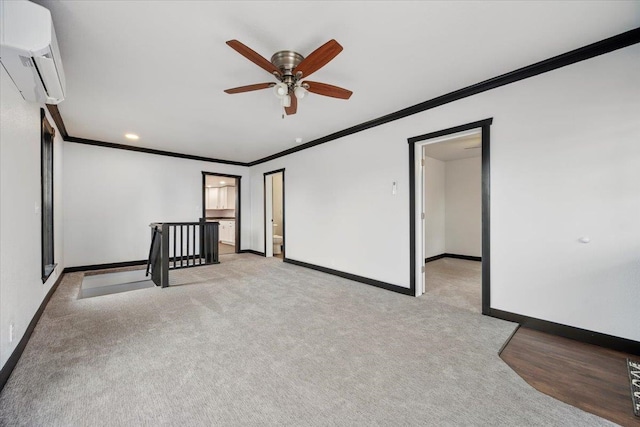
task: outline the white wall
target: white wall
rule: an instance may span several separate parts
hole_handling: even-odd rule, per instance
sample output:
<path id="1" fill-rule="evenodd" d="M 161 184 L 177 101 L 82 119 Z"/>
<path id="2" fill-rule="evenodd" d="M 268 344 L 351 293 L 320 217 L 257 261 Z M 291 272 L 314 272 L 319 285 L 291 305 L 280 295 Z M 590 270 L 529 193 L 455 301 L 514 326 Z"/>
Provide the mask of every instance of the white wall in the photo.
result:
<path id="1" fill-rule="evenodd" d="M 445 162 L 429 157 L 425 157 L 424 180 L 424 185 L 425 239 L 425 258 L 441 255 L 446 252 L 445 215 Z"/>
<path id="2" fill-rule="evenodd" d="M 58 265 L 44 285 L 41 279 L 41 172 L 40 108 L 45 105 L 25 102 L 3 67 L 0 67 L 0 256 L 0 367 L 4 365 L 22 337 L 40 305 L 62 271 L 65 262 L 62 247 L 63 233 L 61 179 L 63 166 L 62 153 L 62 142 L 57 130 L 54 145 L 54 260 Z M 15 339 L 9 343 L 9 325 L 13 322 L 15 326 Z M 47 112 L 49 123 L 55 127 L 54 122 Z"/>
<path id="3" fill-rule="evenodd" d="M 64 142 L 65 167 L 63 179 L 64 183 L 65 255 L 66 266 L 79 266 L 147 259 L 150 241 L 149 223 L 154 222 L 169 222 L 196 221 L 202 216 L 202 171 L 244 176 L 241 182 L 242 188 L 241 248 L 248 246 L 251 223 L 250 191 L 247 187 L 249 180 L 249 168 L 191 160 Z"/>
<path id="4" fill-rule="evenodd" d="M 481 157 L 456 160 L 442 161 L 426 156 L 425 161 L 424 179 L 425 203 L 425 258 L 446 253 L 473 256 L 481 256 L 482 247 L 481 206 Z"/>
<path id="5" fill-rule="evenodd" d="M 474 158 L 446 161 L 445 166 L 445 201 L 446 223 L 445 227 L 446 253 L 473 256 L 482 256 L 482 208 L 481 185 L 481 157 Z"/>
<path id="6" fill-rule="evenodd" d="M 396 144 L 389 143 L 395 137 L 387 132 L 388 127 L 381 127 L 265 163 L 251 167 L 251 188 L 254 217 L 252 223 L 252 250 L 264 251 L 263 204 L 263 173 L 282 168 L 286 168 L 285 177 L 286 257 L 292 259 L 307 262 L 403 286 L 407 285 L 409 248 L 408 243 L 408 187 L 406 179 L 407 147 L 406 139 Z M 391 193 L 393 181 L 399 183 L 396 196 Z"/>
<path id="7" fill-rule="evenodd" d="M 407 138 L 491 117 L 495 118 L 491 130 L 491 304 L 494 308 L 640 341 L 636 303 L 640 298 L 640 150 L 640 46 L 635 45 L 455 102 L 250 168 L 254 211 L 251 245 L 255 250 L 263 250 L 262 199 L 262 172 L 286 167 L 287 257 L 403 286 L 409 287 L 409 232 L 408 149 Z M 398 195 L 391 195 L 391 182 L 398 181 Z M 588 245 L 577 242 L 585 234 L 593 239 Z"/>

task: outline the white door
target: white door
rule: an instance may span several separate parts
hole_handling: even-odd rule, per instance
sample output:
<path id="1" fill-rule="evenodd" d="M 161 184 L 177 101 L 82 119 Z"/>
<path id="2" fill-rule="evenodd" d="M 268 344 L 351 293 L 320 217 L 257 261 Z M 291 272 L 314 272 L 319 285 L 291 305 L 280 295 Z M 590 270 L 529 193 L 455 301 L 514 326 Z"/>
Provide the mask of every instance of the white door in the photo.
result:
<path id="1" fill-rule="evenodd" d="M 265 257 L 273 257 L 273 184 L 273 175 L 265 175 L 265 225 L 264 223 L 265 230 Z"/>

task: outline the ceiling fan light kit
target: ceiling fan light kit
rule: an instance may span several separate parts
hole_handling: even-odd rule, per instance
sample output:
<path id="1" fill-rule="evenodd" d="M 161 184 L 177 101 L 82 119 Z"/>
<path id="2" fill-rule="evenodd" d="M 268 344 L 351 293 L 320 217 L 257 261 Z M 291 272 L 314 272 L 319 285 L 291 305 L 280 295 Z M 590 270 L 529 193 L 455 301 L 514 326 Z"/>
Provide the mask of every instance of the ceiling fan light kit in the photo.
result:
<path id="1" fill-rule="evenodd" d="M 274 91 L 277 97 L 281 98 L 288 94 L 289 89 L 286 83 L 280 82 L 274 86 Z"/>
<path id="2" fill-rule="evenodd" d="M 323 83 L 306 81 L 302 80 L 324 66 L 342 51 L 342 47 L 336 40 L 331 40 L 320 47 L 306 57 L 294 51 L 288 50 L 279 51 L 273 54 L 270 61 L 260 55 L 237 40 L 231 40 L 226 43 L 243 56 L 273 75 L 280 82 L 276 83 L 261 83 L 224 90 L 229 94 L 248 92 L 273 87 L 275 96 L 279 98 L 286 114 L 291 115 L 297 113 L 297 100 L 305 97 L 307 91 L 321 95 L 342 99 L 349 99 L 352 92 L 343 88 Z"/>
<path id="3" fill-rule="evenodd" d="M 304 85 L 299 85 L 295 87 L 294 92 L 295 96 L 299 99 L 301 99 L 305 97 L 307 90 L 302 86 Z"/>

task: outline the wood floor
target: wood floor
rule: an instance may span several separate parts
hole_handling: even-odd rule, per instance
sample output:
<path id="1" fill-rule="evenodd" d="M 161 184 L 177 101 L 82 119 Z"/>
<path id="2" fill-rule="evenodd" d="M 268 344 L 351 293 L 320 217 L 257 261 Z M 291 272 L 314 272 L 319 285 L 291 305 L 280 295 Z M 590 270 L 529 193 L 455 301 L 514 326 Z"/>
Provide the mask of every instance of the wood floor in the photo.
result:
<path id="1" fill-rule="evenodd" d="M 220 242 L 219 245 L 219 255 L 232 254 L 236 253 L 235 252 L 235 246 L 226 244 Z"/>
<path id="2" fill-rule="evenodd" d="M 555 398 L 624 426 L 640 426 L 640 418 L 634 416 L 632 408 L 626 358 L 639 359 L 640 357 L 544 333 L 523 327 L 520 327 L 500 354 L 501 358 L 525 380 L 536 389 Z"/>

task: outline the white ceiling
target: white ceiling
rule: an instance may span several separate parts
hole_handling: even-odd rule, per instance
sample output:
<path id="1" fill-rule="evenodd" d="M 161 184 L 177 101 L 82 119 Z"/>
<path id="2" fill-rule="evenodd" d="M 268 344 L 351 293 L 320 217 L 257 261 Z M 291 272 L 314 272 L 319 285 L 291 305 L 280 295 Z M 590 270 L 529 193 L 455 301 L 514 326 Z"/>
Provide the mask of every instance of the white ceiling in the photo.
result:
<path id="1" fill-rule="evenodd" d="M 211 188 L 221 187 L 225 186 L 229 186 L 234 187 L 235 185 L 235 178 L 231 178 L 222 176 L 212 175 L 205 175 L 205 186 Z"/>
<path id="2" fill-rule="evenodd" d="M 426 100 L 637 27 L 639 23 L 640 1 L 506 2 L 323 2 L 87 1 L 41 1 L 52 13 L 67 79 L 67 98 L 59 107 L 70 136 L 238 161 L 251 161 L 295 146 L 296 136 L 306 142 Z M 224 42 L 236 38 L 268 59 L 276 50 L 291 49 L 306 55 L 333 37 L 345 50 L 311 78 L 352 90 L 355 94 L 347 101 L 310 94 L 299 103 L 298 114 L 282 119 L 278 99 L 268 90 L 232 95 L 222 93 L 227 88 L 274 80 L 269 74 L 228 47 Z M 123 137 L 128 131 L 140 135 L 140 140 L 133 143 Z"/>
<path id="3" fill-rule="evenodd" d="M 481 134 L 479 132 L 472 135 L 467 135 L 425 145 L 423 149 L 424 155 L 442 161 L 448 161 L 469 158 L 480 157 L 482 153 L 481 147 L 482 143 Z"/>

